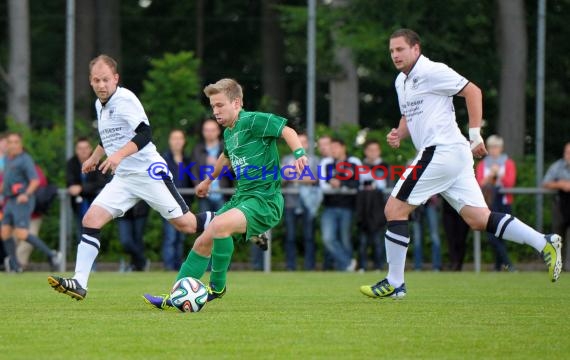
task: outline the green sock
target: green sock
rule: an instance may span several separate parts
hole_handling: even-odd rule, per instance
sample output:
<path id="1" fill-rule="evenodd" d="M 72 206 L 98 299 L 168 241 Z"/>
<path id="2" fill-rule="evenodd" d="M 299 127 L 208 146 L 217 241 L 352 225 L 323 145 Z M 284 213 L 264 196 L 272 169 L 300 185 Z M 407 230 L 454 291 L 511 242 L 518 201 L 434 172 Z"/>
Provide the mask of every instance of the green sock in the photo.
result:
<path id="1" fill-rule="evenodd" d="M 176 280 L 186 277 L 192 277 L 197 279 L 201 279 L 205 272 L 207 268 L 210 258 L 201 255 L 197 253 L 193 250 L 191 250 L 187 257 L 185 261 L 181 266 L 177 276 Z"/>
<path id="2" fill-rule="evenodd" d="M 221 291 L 226 285 L 226 276 L 234 249 L 233 237 L 227 237 L 225 238 L 216 238 L 214 239 L 212 255 L 212 268 L 210 278 L 210 283 L 214 284 L 216 291 Z"/>

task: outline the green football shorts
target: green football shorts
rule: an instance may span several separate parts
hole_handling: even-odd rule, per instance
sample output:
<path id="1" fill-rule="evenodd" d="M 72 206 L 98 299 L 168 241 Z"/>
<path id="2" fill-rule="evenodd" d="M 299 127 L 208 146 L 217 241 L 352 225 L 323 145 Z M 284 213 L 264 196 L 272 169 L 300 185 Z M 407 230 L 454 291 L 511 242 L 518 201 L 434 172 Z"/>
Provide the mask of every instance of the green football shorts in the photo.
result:
<path id="1" fill-rule="evenodd" d="M 284 206 L 284 199 L 280 192 L 266 198 L 258 195 L 254 195 L 244 194 L 232 197 L 221 209 L 216 212 L 216 216 L 235 208 L 241 211 L 245 216 L 247 222 L 245 238 L 243 238 L 244 234 L 235 234 L 234 237 L 237 240 L 242 240 L 247 241 L 253 236 L 257 236 L 276 226 L 282 218 Z"/>

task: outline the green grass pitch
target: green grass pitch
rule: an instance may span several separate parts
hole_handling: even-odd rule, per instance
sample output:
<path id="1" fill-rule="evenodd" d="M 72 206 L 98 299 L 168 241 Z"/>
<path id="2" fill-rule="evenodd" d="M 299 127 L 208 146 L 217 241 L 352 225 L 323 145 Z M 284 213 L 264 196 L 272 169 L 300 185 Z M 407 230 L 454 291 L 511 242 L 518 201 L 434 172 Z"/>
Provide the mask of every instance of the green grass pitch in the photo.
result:
<path id="1" fill-rule="evenodd" d="M 401 301 L 368 299 L 358 292 L 359 285 L 377 282 L 383 273 L 275 273 L 229 272 L 227 296 L 209 304 L 200 312 L 194 314 L 155 310 L 142 303 L 142 292 L 162 293 L 173 283 L 174 273 L 151 272 L 126 274 L 98 272 L 91 275 L 89 292 L 86 300 L 79 302 L 52 290 L 47 283 L 47 273 L 0 274 L 0 359 L 370 359 L 375 358 L 408 359 L 559 359 L 570 357 L 570 279 L 563 273 L 558 283 L 549 283 L 546 272 L 492 273 L 452 273 L 412 272 L 407 274 L 408 297 Z"/>

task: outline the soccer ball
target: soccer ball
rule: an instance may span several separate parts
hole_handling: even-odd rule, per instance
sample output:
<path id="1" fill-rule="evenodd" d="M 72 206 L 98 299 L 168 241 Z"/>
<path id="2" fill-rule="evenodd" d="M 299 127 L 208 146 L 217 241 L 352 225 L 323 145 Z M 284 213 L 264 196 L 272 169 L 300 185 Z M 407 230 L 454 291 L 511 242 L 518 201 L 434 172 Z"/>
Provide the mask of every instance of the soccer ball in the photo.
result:
<path id="1" fill-rule="evenodd" d="M 190 277 L 186 277 L 177 281 L 173 286 L 170 293 L 170 299 L 174 307 L 183 312 L 199 312 L 206 304 L 208 295 L 208 291 L 205 285 L 200 280 Z"/>

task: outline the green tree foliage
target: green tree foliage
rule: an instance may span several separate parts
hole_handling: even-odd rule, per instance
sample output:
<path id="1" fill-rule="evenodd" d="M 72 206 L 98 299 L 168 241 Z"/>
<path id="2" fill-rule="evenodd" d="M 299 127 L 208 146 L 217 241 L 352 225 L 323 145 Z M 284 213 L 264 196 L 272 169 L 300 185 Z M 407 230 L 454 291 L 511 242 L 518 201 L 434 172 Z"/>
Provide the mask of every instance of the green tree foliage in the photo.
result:
<path id="1" fill-rule="evenodd" d="M 487 135 L 495 131 L 499 68 L 495 40 L 496 9 L 494 2 L 485 0 L 429 1 L 406 0 L 392 1 L 350 0 L 347 8 L 337 11 L 320 0 L 317 17 L 317 121 L 317 136 L 326 133 L 343 137 L 353 155 L 362 156 L 361 148 L 354 144 L 359 127 L 342 127 L 336 134 L 321 124 L 328 123 L 328 81 L 336 70 L 333 62 L 331 29 L 337 29 L 338 40 L 353 50 L 359 66 L 361 109 L 361 127 L 370 127 L 367 137 L 380 140 L 385 160 L 393 164 L 404 164 L 415 154 L 410 141 L 405 141 L 398 151 L 390 149 L 384 140 L 389 129 L 396 126 L 400 117 L 393 82 L 397 74 L 389 58 L 388 37 L 395 28 L 411 27 L 422 35 L 424 53 L 433 60 L 445 62 L 480 86 L 485 94 L 484 115 L 488 122 Z M 122 45 L 121 82 L 140 96 L 151 121 L 155 141 L 162 152 L 166 147 L 166 135 L 171 128 L 180 127 L 188 131 L 190 136 L 197 133 L 193 126 L 206 115 L 207 100 L 201 93 L 202 86 L 224 77 L 234 77 L 244 86 L 246 109 L 269 109 L 269 101 L 262 101 L 261 1 L 205 1 L 204 8 L 204 55 L 201 66 L 189 51 L 195 49 L 197 36 L 195 24 L 196 2 L 153 1 L 149 8 L 141 8 L 136 1 L 121 1 L 121 41 Z M 64 157 L 65 2 L 32 2 L 30 8 L 32 57 L 31 82 L 31 127 L 23 129 L 25 146 L 46 172 L 50 181 L 64 187 Z M 569 0 L 549 0 L 547 4 L 545 141 L 546 166 L 559 157 L 570 130 L 566 109 L 569 87 L 570 65 L 567 18 L 570 8 Z M 301 111 L 293 116 L 303 119 L 306 99 L 306 1 L 286 0 L 280 8 L 286 46 L 285 61 L 287 103 L 296 103 Z M 529 72 L 527 90 L 528 130 L 527 154 L 534 153 L 534 88 L 536 61 L 536 2 L 527 2 L 529 49 Z M 150 218 L 145 238 L 152 258 L 158 259 L 161 239 L 161 218 L 154 212 Z M 533 196 L 516 196 L 515 214 L 533 225 Z M 51 244 L 57 244 L 57 205 L 45 219 L 41 235 Z M 533 160 L 528 157 L 519 162 L 519 186 L 534 186 Z M 97 136 L 90 122 L 76 121 L 75 135 L 89 135 L 95 144 Z M 104 251 L 119 251 L 114 228 L 110 226 L 109 234 L 104 235 Z M 2 1 L 0 8 L 0 37 L 7 39 L 7 5 Z M 0 113 L 6 113 L 6 93 L 9 89 L 4 81 L 0 81 Z M 456 99 L 457 118 L 462 125 L 466 123 L 466 112 L 461 99 Z M 0 43 L 0 65 L 6 70 L 8 47 L 6 41 Z M 545 202 L 545 220 L 549 220 L 548 196 Z M 0 128 L 14 128 L 1 118 Z M 78 69 L 77 76 L 87 76 L 85 71 Z M 200 65 L 202 78 L 196 75 Z"/>
<path id="2" fill-rule="evenodd" d="M 181 128 L 187 132 L 202 120 L 206 113 L 196 95 L 201 93 L 198 75 L 199 62 L 191 52 L 183 51 L 175 54 L 167 53 L 161 58 L 151 60 L 151 68 L 148 73 L 147 78 L 143 83 L 144 88 L 141 98 L 150 120 L 153 131 L 153 140 L 159 149 L 165 149 L 169 132 L 175 128 Z"/>
<path id="3" fill-rule="evenodd" d="M 350 0 L 346 8 L 335 8 L 325 5 L 319 5 L 317 17 L 317 60 L 319 81 L 327 81 L 336 72 L 332 61 L 331 29 L 335 29 L 339 43 L 353 49 L 358 67 L 360 93 L 360 126 L 374 128 L 393 127 L 398 124 L 400 116 L 393 84 L 397 74 L 391 61 L 388 49 L 389 37 L 396 28 L 407 27 L 416 30 L 422 38 L 424 54 L 433 60 L 447 63 L 482 88 L 485 95 L 485 115 L 493 128 L 496 115 L 496 104 L 498 81 L 498 69 L 494 43 L 494 10 L 492 2 L 460 0 L 452 2 L 440 0 L 424 2 L 405 0 L 396 2 L 386 1 Z M 281 7 L 285 14 L 282 26 L 285 30 L 288 62 L 304 66 L 306 55 L 306 7 Z M 457 117 L 466 119 L 466 110 L 460 106 Z M 318 101 L 319 113 L 326 113 L 326 108 Z"/>

